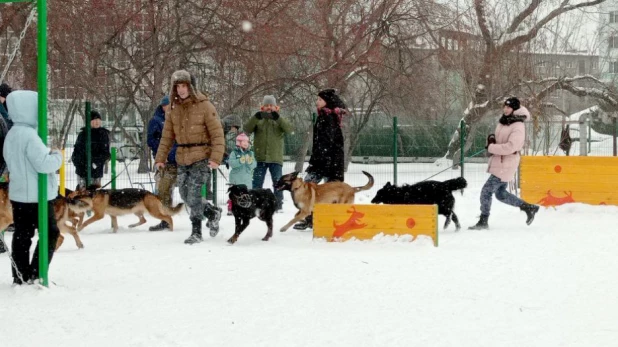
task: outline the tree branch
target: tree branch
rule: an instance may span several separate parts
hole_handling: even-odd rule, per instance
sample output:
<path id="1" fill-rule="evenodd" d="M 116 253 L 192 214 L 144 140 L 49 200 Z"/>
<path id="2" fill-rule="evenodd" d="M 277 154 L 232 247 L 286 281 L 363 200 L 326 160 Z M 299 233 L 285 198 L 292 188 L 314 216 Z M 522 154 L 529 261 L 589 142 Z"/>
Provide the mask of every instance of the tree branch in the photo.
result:
<path id="1" fill-rule="evenodd" d="M 519 25 L 537 9 L 542 0 L 532 0 L 532 1 L 528 7 L 517 15 L 513 20 L 506 32 L 511 33 L 516 32 Z"/>

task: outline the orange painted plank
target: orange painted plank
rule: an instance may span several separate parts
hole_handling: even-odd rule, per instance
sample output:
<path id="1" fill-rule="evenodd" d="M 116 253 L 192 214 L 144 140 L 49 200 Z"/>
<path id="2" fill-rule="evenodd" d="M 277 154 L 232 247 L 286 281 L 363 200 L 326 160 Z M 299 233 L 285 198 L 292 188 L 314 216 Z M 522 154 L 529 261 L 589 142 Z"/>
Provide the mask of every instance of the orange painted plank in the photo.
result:
<path id="1" fill-rule="evenodd" d="M 520 175 L 521 193 L 524 200 L 546 206 L 553 206 L 575 202 L 597 205 L 601 204 L 618 205 L 618 192 L 615 188 L 618 181 L 618 157 L 553 157 L 523 157 L 521 162 Z"/>
<path id="2" fill-rule="evenodd" d="M 346 240 L 353 238 L 364 240 L 370 239 L 381 233 L 388 235 L 411 235 L 415 238 L 419 235 L 427 235 L 433 239 L 436 247 L 438 243 L 437 225 L 437 205 L 355 205 L 333 204 L 317 204 L 314 209 L 314 238 L 325 238 L 330 241 Z"/>

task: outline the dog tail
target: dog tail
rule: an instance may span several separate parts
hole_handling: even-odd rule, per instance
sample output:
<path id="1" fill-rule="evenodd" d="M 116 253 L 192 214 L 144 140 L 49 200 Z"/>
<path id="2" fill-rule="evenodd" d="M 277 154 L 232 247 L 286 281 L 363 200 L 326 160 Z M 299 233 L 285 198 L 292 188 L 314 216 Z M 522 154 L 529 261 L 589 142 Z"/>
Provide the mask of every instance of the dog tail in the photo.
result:
<path id="1" fill-rule="evenodd" d="M 372 175 L 365 171 L 362 171 L 362 173 L 368 177 L 369 181 L 365 186 L 359 187 L 354 187 L 355 194 L 357 192 L 358 192 L 371 189 L 373 187 L 374 183 L 374 179 Z"/>
<path id="2" fill-rule="evenodd" d="M 445 186 L 448 191 L 453 191 L 463 189 L 467 187 L 467 182 L 464 177 L 459 177 L 454 179 L 448 180 L 443 182 Z"/>
<path id="3" fill-rule="evenodd" d="M 170 216 L 176 215 L 177 214 L 181 211 L 184 206 L 184 203 L 179 203 L 178 205 L 172 208 L 169 208 L 163 205 L 162 206 L 165 213 L 166 214 Z"/>

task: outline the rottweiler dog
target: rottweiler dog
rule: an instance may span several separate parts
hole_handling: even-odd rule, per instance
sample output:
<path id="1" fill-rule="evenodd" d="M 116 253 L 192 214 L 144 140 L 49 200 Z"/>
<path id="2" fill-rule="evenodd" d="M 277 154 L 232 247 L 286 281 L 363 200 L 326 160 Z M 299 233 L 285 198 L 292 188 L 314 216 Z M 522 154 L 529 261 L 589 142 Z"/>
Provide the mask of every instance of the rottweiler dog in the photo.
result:
<path id="1" fill-rule="evenodd" d="M 235 220 L 235 234 L 227 241 L 233 245 L 238 239 L 241 233 L 248 227 L 250 220 L 256 216 L 267 224 L 268 229 L 267 233 L 262 240 L 267 241 L 272 237 L 273 225 L 273 216 L 276 210 L 277 202 L 275 195 L 270 189 L 255 189 L 249 190 L 246 185 L 233 185 L 228 188 L 229 198 L 232 203 L 232 210 Z"/>

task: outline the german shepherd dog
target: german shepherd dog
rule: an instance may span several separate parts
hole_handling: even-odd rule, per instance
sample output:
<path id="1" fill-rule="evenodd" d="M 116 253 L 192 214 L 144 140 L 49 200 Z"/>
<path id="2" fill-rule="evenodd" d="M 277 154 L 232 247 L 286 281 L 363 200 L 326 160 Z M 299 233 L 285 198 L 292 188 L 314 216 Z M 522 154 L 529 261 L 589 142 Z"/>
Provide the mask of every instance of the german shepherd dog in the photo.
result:
<path id="1" fill-rule="evenodd" d="M 462 177 L 458 178 L 449 180 L 443 182 L 437 181 L 425 181 L 410 185 L 404 185 L 400 187 L 393 185 L 389 182 L 382 188 L 377 193 L 371 202 L 374 204 L 384 203 L 385 204 L 405 204 L 438 205 L 438 213 L 446 217 L 446 221 L 443 228 L 446 229 L 452 219 L 456 226 L 456 230 L 460 230 L 460 224 L 457 215 L 453 212 L 455 201 L 452 191 L 463 189 L 467 187 L 467 181 Z"/>
<path id="2" fill-rule="evenodd" d="M 93 211 L 93 216 L 84 222 L 77 230 L 80 231 L 92 223 L 102 219 L 106 214 L 111 217 L 113 232 L 116 233 L 118 229 L 117 218 L 119 216 L 130 214 L 134 214 L 139 218 L 139 222 L 129 225 L 129 228 L 134 228 L 147 222 L 143 215 L 147 213 L 156 218 L 167 222 L 170 226 L 170 231 L 173 231 L 173 221 L 171 217 L 181 211 L 184 205 L 183 203 L 178 204 L 175 208 L 169 209 L 163 205 L 158 197 L 147 190 L 130 188 L 115 190 L 109 190 L 101 189 L 97 186 L 90 187 L 81 189 L 68 201 L 70 208 L 77 212 Z"/>
<path id="3" fill-rule="evenodd" d="M 59 194 L 53 201 L 55 219 L 58 227 L 61 233 L 56 244 L 56 250 L 61 246 L 64 240 L 62 233 L 69 233 L 74 237 L 77 247 L 81 249 L 84 246 L 75 228 L 79 225 L 79 215 L 70 209 L 67 202 L 67 199 Z M 9 183 L 0 183 L 0 231 L 6 229 L 6 227 L 13 223 L 13 216 L 12 205 L 9 199 L 8 192 L 8 187 Z M 67 189 L 67 196 L 72 192 Z M 67 225 L 68 221 L 72 225 Z"/>
<path id="4" fill-rule="evenodd" d="M 273 225 L 273 216 L 276 210 L 277 202 L 275 195 L 270 189 L 256 189 L 248 190 L 247 185 L 233 185 L 228 188 L 229 198 L 232 203 L 232 211 L 235 221 L 235 234 L 227 241 L 233 245 L 238 239 L 240 235 L 247 227 L 251 219 L 257 216 L 261 220 L 265 222 L 268 228 L 267 233 L 262 240 L 267 241 L 272 237 Z"/>
<path id="5" fill-rule="evenodd" d="M 276 189 L 281 191 L 286 190 L 290 191 L 294 204 L 299 210 L 293 219 L 279 230 L 283 233 L 291 226 L 297 222 L 304 219 L 311 214 L 316 203 L 327 204 L 350 204 L 354 203 L 355 193 L 371 189 L 374 184 L 374 180 L 373 176 L 363 170 L 362 173 L 368 177 L 369 181 L 365 186 L 359 187 L 352 187 L 346 183 L 337 181 L 329 182 L 320 185 L 310 182 L 304 182 L 302 178 L 298 177 L 299 172 L 295 172 L 282 176 L 276 185 Z"/>

